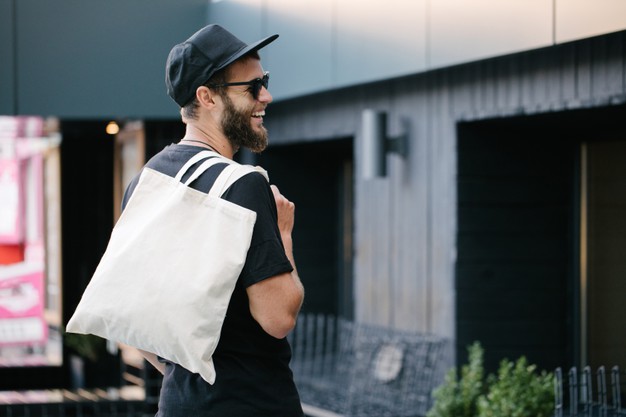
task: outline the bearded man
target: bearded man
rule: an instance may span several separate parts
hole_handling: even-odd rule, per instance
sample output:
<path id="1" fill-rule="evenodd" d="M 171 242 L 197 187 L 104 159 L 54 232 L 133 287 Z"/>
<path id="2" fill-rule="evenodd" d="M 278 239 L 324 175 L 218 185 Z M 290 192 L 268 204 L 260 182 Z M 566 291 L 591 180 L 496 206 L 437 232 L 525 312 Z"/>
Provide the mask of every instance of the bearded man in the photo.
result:
<path id="1" fill-rule="evenodd" d="M 145 358 L 164 375 L 159 400 L 158 417 L 257 417 L 302 417 L 303 413 L 290 368 L 291 350 L 286 337 L 294 326 L 303 300 L 304 290 L 295 268 L 292 246 L 292 233 L 295 209 L 294 204 L 281 195 L 277 187 L 268 183 L 263 175 L 255 172 L 240 178 L 221 197 L 257 213 L 251 244 L 244 266 L 231 297 L 218 344 L 213 356 L 216 375 L 215 383 L 211 385 L 201 377 L 174 363 L 143 351 Z M 277 34 L 248 45 L 220 26 L 210 25 L 198 31 L 184 42 L 173 47 L 166 62 L 166 85 L 169 96 L 180 106 L 182 119 L 186 126 L 185 136 L 176 144 L 170 145 L 153 157 L 146 166 L 173 177 L 190 158 L 202 151 L 211 150 L 230 160 L 239 149 L 245 148 L 257 153 L 263 151 L 268 143 L 268 134 L 263 124 L 266 108 L 273 99 L 268 90 L 269 73 L 263 70 L 257 50 L 276 40 Z M 216 163 L 190 185 L 203 192 L 208 192 L 226 163 Z M 130 184 L 124 197 L 125 206 L 137 183 L 138 176 Z M 172 277 L 184 285 L 186 277 Z M 186 176 L 192 175 L 195 167 L 191 168 Z"/>

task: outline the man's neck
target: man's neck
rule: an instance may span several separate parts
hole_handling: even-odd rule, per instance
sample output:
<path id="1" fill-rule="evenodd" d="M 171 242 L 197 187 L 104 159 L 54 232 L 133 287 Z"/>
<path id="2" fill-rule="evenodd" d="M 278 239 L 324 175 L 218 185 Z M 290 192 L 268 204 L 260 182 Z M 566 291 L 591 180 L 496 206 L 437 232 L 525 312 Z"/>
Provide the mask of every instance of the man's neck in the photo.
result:
<path id="1" fill-rule="evenodd" d="M 208 148 L 212 149 L 226 158 L 233 159 L 235 151 L 226 137 L 220 132 L 215 132 L 209 129 L 204 128 L 192 123 L 187 123 L 185 135 L 181 140 L 182 144 L 186 142 L 191 145 L 200 146 L 203 144 Z"/>

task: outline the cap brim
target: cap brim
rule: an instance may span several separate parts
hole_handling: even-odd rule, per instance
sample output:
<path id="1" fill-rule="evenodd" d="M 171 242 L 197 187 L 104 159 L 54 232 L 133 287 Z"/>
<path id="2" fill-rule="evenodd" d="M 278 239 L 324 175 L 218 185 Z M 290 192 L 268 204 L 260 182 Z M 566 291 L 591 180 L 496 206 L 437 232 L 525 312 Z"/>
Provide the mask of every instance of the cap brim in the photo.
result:
<path id="1" fill-rule="evenodd" d="M 256 42 L 238 51 L 230 57 L 225 61 L 220 66 L 215 68 L 215 71 L 219 70 L 227 66 L 243 56 L 251 52 L 257 51 L 266 46 L 278 38 L 279 36 L 278 34 L 274 34 Z"/>

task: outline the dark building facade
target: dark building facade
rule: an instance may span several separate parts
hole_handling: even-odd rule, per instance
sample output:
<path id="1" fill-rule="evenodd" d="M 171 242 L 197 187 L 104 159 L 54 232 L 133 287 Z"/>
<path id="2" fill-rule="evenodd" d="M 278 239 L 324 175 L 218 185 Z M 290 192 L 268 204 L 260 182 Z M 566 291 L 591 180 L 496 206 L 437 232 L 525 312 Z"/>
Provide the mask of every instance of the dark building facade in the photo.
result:
<path id="1" fill-rule="evenodd" d="M 576 364 L 624 363 L 624 341 L 618 329 L 624 312 L 619 296 L 624 288 L 622 255 L 624 208 L 620 190 L 626 180 L 621 163 L 626 135 L 623 123 L 626 109 L 625 32 L 560 45 L 280 102 L 273 105 L 268 123 L 276 149 L 290 143 L 306 143 L 311 150 L 338 138 L 352 138 L 354 165 L 354 209 L 350 216 L 354 225 L 354 315 L 361 320 L 410 329 L 447 334 L 455 340 L 457 360 L 465 359 L 465 347 L 476 339 L 485 345 L 488 366 L 493 370 L 501 358 L 525 355 L 545 369 Z M 361 111 L 368 107 L 388 113 L 390 135 L 409 133 L 409 152 L 405 158 L 388 153 L 388 176 L 366 181 L 359 174 L 362 145 Z M 322 168 L 324 157 L 311 152 Z"/>

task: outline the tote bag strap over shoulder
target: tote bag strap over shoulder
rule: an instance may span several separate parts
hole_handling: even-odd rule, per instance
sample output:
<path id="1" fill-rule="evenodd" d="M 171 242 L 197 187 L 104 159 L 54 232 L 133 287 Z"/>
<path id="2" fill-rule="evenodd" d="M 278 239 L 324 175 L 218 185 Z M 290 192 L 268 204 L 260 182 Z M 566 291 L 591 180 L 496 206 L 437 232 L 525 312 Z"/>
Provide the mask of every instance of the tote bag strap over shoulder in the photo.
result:
<path id="1" fill-rule="evenodd" d="M 223 162 L 227 162 L 226 158 L 221 157 L 221 155 L 213 151 L 206 150 L 208 151 L 202 151 L 198 153 L 189 159 L 183 166 L 179 171 L 175 177 L 176 181 L 181 181 L 186 172 L 195 164 L 203 159 L 214 157 L 217 157 L 213 159 L 223 159 L 222 163 Z M 217 160 L 213 163 L 219 162 Z M 203 171 L 198 174 L 199 176 Z M 207 167 L 204 169 L 208 169 L 208 165 Z"/>
<path id="2" fill-rule="evenodd" d="M 202 163 L 191 175 L 185 182 L 185 185 L 188 186 L 194 181 L 208 169 L 212 166 L 219 163 L 225 163 L 230 164 L 234 162 L 222 157 L 211 157 Z M 179 173 L 176 178 L 178 178 L 180 174 L 180 171 Z M 186 167 L 182 167 L 181 171 L 185 168 Z"/>
<path id="3" fill-rule="evenodd" d="M 224 163 L 228 164 L 220 174 L 208 194 L 215 197 L 219 197 L 235 182 L 242 177 L 252 172 L 260 172 L 269 182 L 269 179 L 266 171 L 259 167 L 255 167 L 248 165 L 242 165 L 234 161 L 224 157 L 213 151 L 203 151 L 196 154 L 185 163 L 175 177 L 177 181 L 181 181 L 186 172 L 195 164 L 203 159 L 208 159 L 199 166 L 185 182 L 185 185 L 188 186 L 213 165 L 220 163 Z"/>
<path id="4" fill-rule="evenodd" d="M 219 197 L 234 183 L 243 176 L 253 172 L 259 172 L 264 176 L 266 180 L 269 180 L 266 171 L 259 167 L 255 167 L 247 165 L 241 165 L 236 163 L 232 163 L 221 172 L 208 194 L 212 196 Z"/>

